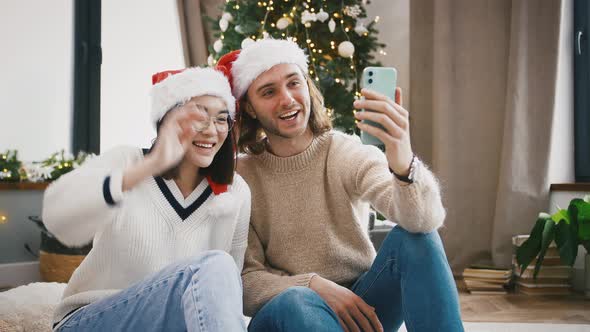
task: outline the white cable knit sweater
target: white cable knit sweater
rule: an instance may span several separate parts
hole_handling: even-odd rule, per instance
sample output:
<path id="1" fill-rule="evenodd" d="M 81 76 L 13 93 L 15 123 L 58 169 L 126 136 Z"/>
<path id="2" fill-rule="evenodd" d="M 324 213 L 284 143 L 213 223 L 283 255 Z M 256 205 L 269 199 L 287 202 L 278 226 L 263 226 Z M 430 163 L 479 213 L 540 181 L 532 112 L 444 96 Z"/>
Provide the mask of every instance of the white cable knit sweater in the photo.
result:
<path id="1" fill-rule="evenodd" d="M 176 261 L 193 256 L 203 251 L 218 249 L 230 253 L 234 259 L 238 269 L 242 269 L 250 215 L 250 191 L 243 179 L 236 173 L 233 183 L 225 193 L 206 195 L 210 190 L 207 180 L 203 180 L 186 200 L 174 182 L 150 177 L 128 192 L 122 193 L 122 173 L 127 166 L 143 158 L 142 149 L 120 146 L 88 162 L 78 169 L 63 176 L 46 189 L 43 205 L 43 219 L 46 226 L 64 245 L 81 246 L 93 240 L 93 248 L 72 276 L 54 316 L 54 322 L 58 322 L 68 313 L 80 307 L 116 293 L 151 274 Z"/>

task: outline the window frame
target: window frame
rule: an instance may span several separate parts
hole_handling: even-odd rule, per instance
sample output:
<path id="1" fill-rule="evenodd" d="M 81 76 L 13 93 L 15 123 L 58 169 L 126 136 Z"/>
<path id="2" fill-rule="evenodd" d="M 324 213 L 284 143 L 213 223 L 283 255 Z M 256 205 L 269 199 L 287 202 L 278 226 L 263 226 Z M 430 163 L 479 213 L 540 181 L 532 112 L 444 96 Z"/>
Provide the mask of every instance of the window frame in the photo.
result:
<path id="1" fill-rule="evenodd" d="M 575 178 L 576 182 L 590 182 L 590 73 L 590 53 L 588 33 L 590 24 L 590 6 L 587 0 L 574 0 L 574 33 L 573 37 L 574 57 L 574 152 Z"/>
<path id="2" fill-rule="evenodd" d="M 102 57 L 101 40 L 101 0 L 75 0 L 74 5 L 74 74 L 73 97 L 72 146 L 72 151 L 77 154 L 80 150 L 100 154 L 100 84 Z"/>

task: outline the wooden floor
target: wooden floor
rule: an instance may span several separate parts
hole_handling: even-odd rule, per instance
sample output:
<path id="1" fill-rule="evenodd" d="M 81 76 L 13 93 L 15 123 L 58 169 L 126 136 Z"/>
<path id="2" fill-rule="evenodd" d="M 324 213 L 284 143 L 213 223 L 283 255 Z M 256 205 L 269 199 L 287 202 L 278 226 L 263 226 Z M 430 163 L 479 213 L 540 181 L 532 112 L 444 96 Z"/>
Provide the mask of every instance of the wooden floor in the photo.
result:
<path id="1" fill-rule="evenodd" d="M 585 297 L 581 294 L 576 294 L 568 296 L 532 296 L 521 294 L 493 295 L 472 295 L 467 292 L 462 281 L 457 281 L 461 305 L 462 317 L 465 322 L 517 322 L 540 323 L 585 324 L 590 324 L 590 299 Z"/>

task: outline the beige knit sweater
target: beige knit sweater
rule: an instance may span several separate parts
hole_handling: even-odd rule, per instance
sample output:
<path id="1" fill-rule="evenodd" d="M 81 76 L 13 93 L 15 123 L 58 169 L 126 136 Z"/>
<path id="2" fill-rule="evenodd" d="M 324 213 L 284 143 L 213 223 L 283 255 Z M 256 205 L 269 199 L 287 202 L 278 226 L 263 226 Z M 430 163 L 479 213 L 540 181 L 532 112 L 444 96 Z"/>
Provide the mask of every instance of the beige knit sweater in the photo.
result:
<path id="1" fill-rule="evenodd" d="M 437 181 L 431 172 L 420 163 L 415 175 L 415 182 L 409 185 L 396 179 L 390 172 L 384 153 L 374 147 L 361 144 L 359 138 L 335 132 L 329 132 L 315 138 L 310 146 L 301 154 L 284 158 L 265 152 L 259 155 L 242 155 L 239 160 L 238 171 L 250 186 L 252 197 L 252 208 L 249 237 L 243 272 L 245 314 L 252 316 L 268 301 L 287 288 L 293 286 L 308 286 L 312 276 L 316 274 L 345 286 L 350 286 L 361 274 L 369 269 L 376 254 L 368 236 L 367 227 L 370 205 L 389 219 L 411 232 L 430 232 L 441 226 L 445 217 Z"/>

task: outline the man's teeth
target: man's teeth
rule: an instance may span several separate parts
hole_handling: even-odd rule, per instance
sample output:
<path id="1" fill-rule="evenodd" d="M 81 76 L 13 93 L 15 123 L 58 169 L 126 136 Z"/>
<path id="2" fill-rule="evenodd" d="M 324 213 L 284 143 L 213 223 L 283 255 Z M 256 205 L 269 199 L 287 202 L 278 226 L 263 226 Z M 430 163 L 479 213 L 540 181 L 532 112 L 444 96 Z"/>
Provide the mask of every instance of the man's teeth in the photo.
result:
<path id="1" fill-rule="evenodd" d="M 282 119 L 286 119 L 291 117 L 298 113 L 298 111 L 292 111 L 294 112 L 290 112 L 279 117 Z"/>
<path id="2" fill-rule="evenodd" d="M 213 146 L 213 144 L 196 143 L 195 143 L 192 144 L 198 147 L 207 148 L 212 148 Z"/>

